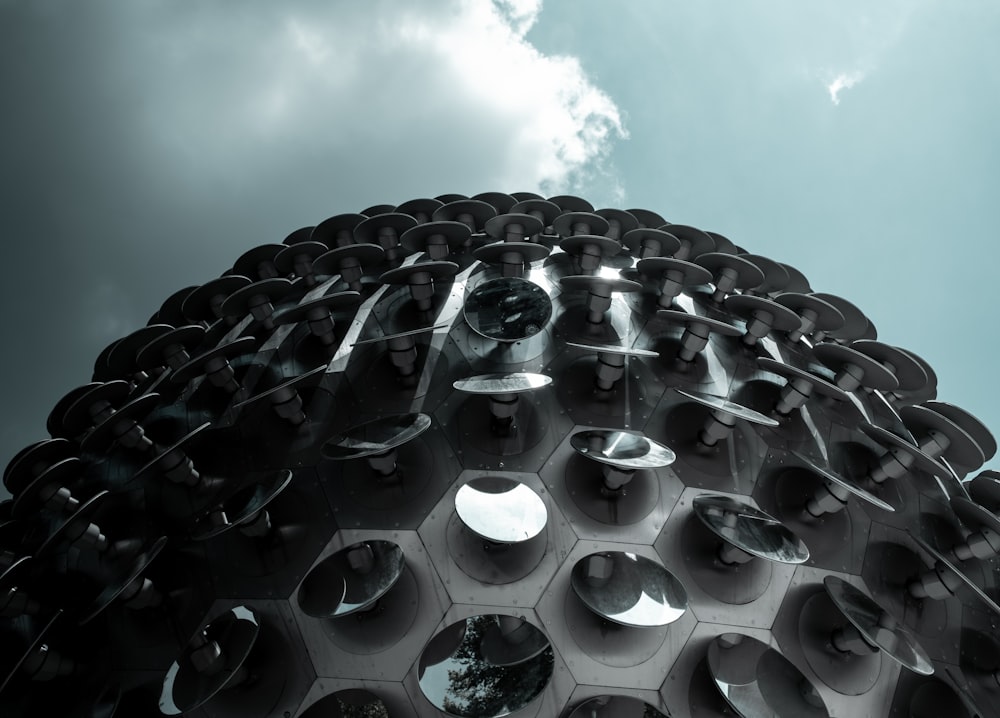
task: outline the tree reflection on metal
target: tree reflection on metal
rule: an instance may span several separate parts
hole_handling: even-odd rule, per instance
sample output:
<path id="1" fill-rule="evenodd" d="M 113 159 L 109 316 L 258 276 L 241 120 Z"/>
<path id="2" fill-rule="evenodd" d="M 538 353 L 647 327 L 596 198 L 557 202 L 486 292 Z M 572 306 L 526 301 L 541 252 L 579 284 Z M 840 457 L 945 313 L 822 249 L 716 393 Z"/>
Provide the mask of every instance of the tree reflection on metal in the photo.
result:
<path id="1" fill-rule="evenodd" d="M 485 615 L 471 617 L 445 629 L 432 640 L 420 658 L 419 678 L 421 690 L 432 703 L 451 715 L 472 718 L 499 718 L 515 712 L 531 703 L 546 687 L 553 672 L 553 651 L 540 630 L 513 616 Z M 492 653 L 487 647 L 495 643 Z"/>

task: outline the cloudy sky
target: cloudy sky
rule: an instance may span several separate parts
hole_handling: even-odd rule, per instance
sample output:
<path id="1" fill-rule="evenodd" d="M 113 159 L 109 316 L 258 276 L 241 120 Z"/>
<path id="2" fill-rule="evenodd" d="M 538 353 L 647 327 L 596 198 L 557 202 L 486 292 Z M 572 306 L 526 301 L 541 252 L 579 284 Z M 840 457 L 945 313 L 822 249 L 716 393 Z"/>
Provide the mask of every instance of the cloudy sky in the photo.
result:
<path id="1" fill-rule="evenodd" d="M 0 228 L 5 256 L 0 467 L 22 446 L 45 436 L 44 421 L 55 400 L 89 379 L 96 354 L 112 340 L 141 326 L 171 292 L 219 275 L 242 251 L 338 213 L 448 192 L 513 191 L 581 194 L 598 206 L 645 207 L 673 221 L 721 232 L 748 249 L 796 265 L 818 290 L 844 295 L 870 314 L 882 339 L 923 355 L 939 372 L 939 397 L 970 410 L 999 432 L 994 291 L 1000 260 L 997 214 L 1000 179 L 1000 5 L 992 0 L 678 1 L 405 0 L 181 3 L 164 0 L 0 0 Z"/>

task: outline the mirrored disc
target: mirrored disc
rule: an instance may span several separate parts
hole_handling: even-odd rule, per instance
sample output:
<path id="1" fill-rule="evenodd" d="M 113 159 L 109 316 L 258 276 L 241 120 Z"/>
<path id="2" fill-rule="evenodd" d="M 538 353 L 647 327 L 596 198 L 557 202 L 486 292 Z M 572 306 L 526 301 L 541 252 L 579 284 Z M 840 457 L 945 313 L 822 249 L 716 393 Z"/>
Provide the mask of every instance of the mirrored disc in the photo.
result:
<path id="1" fill-rule="evenodd" d="M 1000 535 L 1000 517 L 973 501 L 963 497 L 953 497 L 950 502 L 952 509 L 961 522 L 970 532 L 977 533 Z"/>
<path id="2" fill-rule="evenodd" d="M 417 328 L 400 332 L 366 339 L 355 342 L 355 346 L 359 346 L 377 343 L 421 334 L 449 328 L 448 324 L 441 324 L 437 325 Z"/>
<path id="3" fill-rule="evenodd" d="M 552 378 L 546 375 L 523 372 L 515 373 L 500 373 L 479 375 L 455 381 L 453 385 L 455 389 L 468 393 L 494 395 L 522 393 L 544 387 L 552 383 Z"/>
<path id="4" fill-rule="evenodd" d="M 545 529 L 548 514 L 545 504 L 535 491 L 526 485 L 512 479 L 492 476 L 473 479 L 459 488 L 455 498 L 456 511 L 463 524 L 477 535 L 489 541 L 505 544 L 520 543 L 532 539 Z"/>
<path id="5" fill-rule="evenodd" d="M 928 655 L 909 630 L 887 612 L 877 603 L 859 589 L 836 576 L 828 575 L 823 579 L 828 595 L 840 611 L 858 630 L 867 641 L 881 649 L 885 654 L 910 670 L 923 675 L 930 675 L 935 671 Z"/>
<path id="6" fill-rule="evenodd" d="M 668 718 L 665 714 L 642 700 L 628 696 L 614 695 L 604 695 L 591 698 L 578 705 L 567 718 Z"/>
<path id="7" fill-rule="evenodd" d="M 164 715 L 178 715 L 192 711 L 205 703 L 222 690 L 237 676 L 257 639 L 260 631 L 259 619 L 252 609 L 241 605 L 233 608 L 207 625 L 204 630 L 208 640 L 217 642 L 221 650 L 220 660 L 223 664 L 221 670 L 202 674 L 195 669 L 190 657 L 193 648 L 189 643 L 182 657 L 172 664 L 164 680 L 159 701 L 159 708 Z"/>
<path id="8" fill-rule="evenodd" d="M 674 391 L 689 399 L 708 407 L 750 422 L 773 427 L 778 426 L 779 422 L 752 409 L 730 401 L 722 397 L 694 391 L 674 388 Z"/>
<path id="9" fill-rule="evenodd" d="M 572 571 L 571 584 L 575 593 L 588 608 L 599 616 L 614 623 L 631 627 L 654 627 L 667 625 L 679 619 L 687 609 L 688 602 L 687 593 L 678 579 L 659 563 L 640 555 L 623 552 L 600 552 L 584 557 L 576 563 Z"/>
<path id="10" fill-rule="evenodd" d="M 537 699 L 546 688 L 552 676 L 554 655 L 550 646 L 524 661 L 511 665 L 493 665 L 483 657 L 481 648 L 485 635 L 501 622 L 516 618 L 509 616 L 481 615 L 468 618 L 446 627 L 431 639 L 421 655 L 418 667 L 418 681 L 425 698 L 434 706 L 448 715 L 466 718 L 498 718 L 521 710 Z M 542 633 L 536 627 L 527 624 L 527 632 Z M 519 635 L 510 637 L 530 641 L 532 637 Z M 513 685 L 517 690 L 508 690 Z"/>
<path id="11" fill-rule="evenodd" d="M 297 593 L 298 604 L 304 613 L 315 618 L 338 618 L 362 611 L 372 606 L 395 585 L 406 565 L 402 549 L 394 542 L 382 540 L 371 540 L 345 547 L 324 559 L 309 571 Z"/>
<path id="12" fill-rule="evenodd" d="M 382 700 L 374 694 L 364 689 L 346 689 L 324 696 L 312 704 L 301 713 L 299 718 L 352 718 L 356 716 L 362 716 L 366 718 L 390 718 L 390 713 Z"/>
<path id="13" fill-rule="evenodd" d="M 935 476 L 947 477 L 952 473 L 933 458 L 912 443 L 881 427 L 863 422 L 859 427 L 861 431 L 887 448 L 889 452 L 893 453 L 897 461 L 899 460 L 896 450 L 909 456 L 912 460 L 914 467 Z"/>
<path id="14" fill-rule="evenodd" d="M 627 347 L 618 345 L 592 344 L 586 344 L 569 341 L 565 345 L 597 353 L 619 354 L 620 355 L 653 358 L 660 357 L 657 352 L 645 349 Z"/>
<path id="15" fill-rule="evenodd" d="M 514 277 L 504 277 L 486 281 L 479 285 L 467 296 L 464 307 L 464 316 L 470 328 L 482 336 L 500 342 L 515 342 L 530 338 L 544 329 L 553 313 L 551 300 L 543 288 L 527 280 Z"/>
<path id="16" fill-rule="evenodd" d="M 747 504 L 725 496 L 717 495 L 699 495 L 692 501 L 692 508 L 701 521 L 714 533 L 725 541 L 754 556 L 781 563 L 797 564 L 804 563 L 809 557 L 809 551 L 802 540 L 775 518 Z"/>
<path id="17" fill-rule="evenodd" d="M 939 574 L 942 570 L 949 571 L 959 578 L 977 599 L 987 608 L 996 614 L 1000 614 L 1000 606 L 995 602 L 969 577 L 952 563 L 952 562 L 936 549 L 918 536 L 910 533 L 911 538 L 928 554 L 938 563 L 934 568 Z"/>
<path id="18" fill-rule="evenodd" d="M 741 634 L 723 634 L 712 641 L 708 650 L 707 660 L 709 671 L 716 687 L 737 714 L 745 718 L 827 718 L 829 713 L 822 699 L 810 681 L 782 654 L 757 639 Z"/>
<path id="19" fill-rule="evenodd" d="M 838 485 L 857 497 L 885 511 L 894 512 L 895 508 L 849 479 L 817 465 L 807 457 L 793 450 L 792 455 L 800 461 L 810 470 L 825 480 Z"/>
<path id="20" fill-rule="evenodd" d="M 432 421 L 428 415 L 421 413 L 412 413 L 381 418 L 355 426 L 343 433 L 328 440 L 323 446 L 323 453 L 326 458 L 334 460 L 346 460 L 366 457 L 384 453 L 405 443 L 418 436 L 430 427 Z"/>
<path id="21" fill-rule="evenodd" d="M 655 469 L 670 465 L 675 461 L 676 455 L 671 449 L 636 432 L 594 429 L 575 433 L 571 438 L 571 446 L 579 453 L 595 461 L 623 469 Z"/>

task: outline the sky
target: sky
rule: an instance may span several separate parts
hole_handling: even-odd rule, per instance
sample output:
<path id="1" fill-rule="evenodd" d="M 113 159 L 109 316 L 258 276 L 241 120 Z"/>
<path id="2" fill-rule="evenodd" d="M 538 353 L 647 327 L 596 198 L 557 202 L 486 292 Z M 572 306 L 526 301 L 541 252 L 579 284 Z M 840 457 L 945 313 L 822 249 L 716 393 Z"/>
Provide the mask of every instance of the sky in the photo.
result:
<path id="1" fill-rule="evenodd" d="M 646 207 L 673 221 L 720 232 L 750 251 L 794 265 L 807 275 L 814 290 L 842 295 L 866 311 L 884 341 L 912 350 L 930 362 L 939 376 L 939 399 L 960 405 L 1000 432 L 993 354 L 997 349 L 994 283 L 1000 262 L 996 223 L 1000 178 L 1000 4 L 989 0 L 816 0 L 676 1 L 406 0 L 176 3 L 165 0 L 0 0 L 0 227 L 6 272 L 0 290 L 6 324 L 1 370 L 0 467 L 30 442 L 46 438 L 45 418 L 61 395 L 89 381 L 95 357 L 107 344 L 143 325 L 170 293 L 221 275 L 243 251 L 335 214 L 437 194 L 491 191 L 579 194 L 597 206 Z"/>

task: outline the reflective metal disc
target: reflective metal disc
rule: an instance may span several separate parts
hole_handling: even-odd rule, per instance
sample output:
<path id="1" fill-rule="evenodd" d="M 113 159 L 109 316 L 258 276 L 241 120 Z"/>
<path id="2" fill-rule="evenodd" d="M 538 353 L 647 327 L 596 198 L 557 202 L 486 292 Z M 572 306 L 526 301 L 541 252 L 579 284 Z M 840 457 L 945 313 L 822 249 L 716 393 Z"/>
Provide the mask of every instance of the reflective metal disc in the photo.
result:
<path id="1" fill-rule="evenodd" d="M 978 418 L 961 408 L 947 402 L 931 400 L 924 403 L 925 407 L 949 419 L 959 426 L 972 437 L 982 450 L 987 461 L 997 453 L 997 441 L 990 431 Z M 928 369 L 924 365 L 925 373 Z M 919 357 L 914 357 L 920 362 Z"/>
<path id="2" fill-rule="evenodd" d="M 92 522 L 96 520 L 96 515 L 111 499 L 111 493 L 103 489 L 81 505 L 69 516 L 57 515 L 49 517 L 42 513 L 41 518 L 49 518 L 46 529 L 49 534 L 34 551 L 35 558 L 41 560 L 48 552 L 61 547 L 65 543 L 70 543 Z M 40 528 L 44 522 L 39 521 Z"/>
<path id="3" fill-rule="evenodd" d="M 1000 535 L 1000 517 L 971 500 L 961 497 L 953 497 L 950 502 L 953 511 L 965 527 L 970 531 L 976 533 L 984 530 Z"/>
<path id="4" fill-rule="evenodd" d="M 378 281 L 384 284 L 408 284 L 412 278 L 435 280 L 449 278 L 458 273 L 459 266 L 453 262 L 445 261 L 435 261 L 431 260 L 402 266 L 388 270 L 379 276 Z"/>
<path id="5" fill-rule="evenodd" d="M 300 587 L 297 596 L 299 607 L 308 615 L 317 618 L 337 618 L 359 612 L 371 607 L 394 586 L 405 568 L 405 561 L 402 549 L 394 542 L 382 540 L 371 540 L 345 547 L 324 559 L 310 570 Z"/>
<path id="6" fill-rule="evenodd" d="M 467 296 L 464 307 L 464 316 L 470 328 L 482 336 L 500 342 L 517 342 L 533 336 L 544 329 L 553 313 L 551 299 L 542 287 L 525 279 L 513 277 L 504 277 L 486 281 L 479 285 Z"/>
<path id="7" fill-rule="evenodd" d="M 552 383 L 552 378 L 546 375 L 522 372 L 504 374 L 500 373 L 480 375 L 453 382 L 454 389 L 468 393 L 494 395 L 522 393 L 544 387 Z"/>
<path id="8" fill-rule="evenodd" d="M 673 388 L 677 393 L 700 404 L 750 422 L 773 427 L 778 426 L 779 422 L 752 409 L 717 396 L 695 391 Z"/>
<path id="9" fill-rule="evenodd" d="M 652 358 L 660 356 L 657 352 L 645 349 L 633 348 L 617 345 L 609 345 L 587 344 L 567 341 L 565 345 L 593 352 Z"/>
<path id="10" fill-rule="evenodd" d="M 578 705 L 567 718 L 668 718 L 665 714 L 640 699 L 621 695 L 604 695 L 591 698 Z"/>
<path id="11" fill-rule="evenodd" d="M 799 379 L 809 382 L 817 393 L 824 395 L 839 401 L 849 401 L 848 393 L 819 376 L 812 374 L 792 365 L 788 364 L 765 357 L 759 357 L 756 362 L 760 368 L 779 375 L 791 380 Z"/>
<path id="12" fill-rule="evenodd" d="M 995 613 L 1000 614 L 1000 606 L 991 598 L 969 577 L 952 563 L 952 562 L 936 549 L 918 536 L 910 533 L 912 539 L 941 566 L 935 565 L 934 570 L 939 573 L 943 570 L 947 570 L 957 576 L 985 606 Z"/>
<path id="13" fill-rule="evenodd" d="M 608 296 L 612 293 L 636 292 L 641 290 L 642 285 L 637 282 L 618 277 L 612 277 L 581 275 L 564 276 L 559 281 L 563 289 L 570 291 L 592 291 L 602 296 Z"/>
<path id="14" fill-rule="evenodd" d="M 709 331 L 727 336 L 739 336 L 744 333 L 740 328 L 705 316 L 691 314 L 682 311 L 663 309 L 657 309 L 656 317 L 673 324 L 681 324 L 686 327 L 690 325 L 698 325 L 705 328 Z"/>
<path id="15" fill-rule="evenodd" d="M 915 467 L 932 475 L 942 477 L 949 477 L 952 473 L 938 462 L 912 443 L 881 427 L 871 424 L 861 423 L 859 427 L 861 431 L 876 441 L 887 447 L 889 451 L 898 450 L 906 454 L 912 458 Z"/>
<path id="16" fill-rule="evenodd" d="M 668 466 L 675 461 L 676 455 L 671 449 L 636 432 L 597 429 L 578 432 L 571 437 L 571 447 L 579 453 L 595 461 L 623 469 L 654 469 Z"/>
<path id="17" fill-rule="evenodd" d="M 252 405 L 265 398 L 283 391 L 296 391 L 300 388 L 305 388 L 319 382 L 323 377 L 326 371 L 326 365 L 321 365 L 303 374 L 289 378 L 279 384 L 264 390 L 235 405 L 235 408 L 243 408 Z"/>
<path id="18" fill-rule="evenodd" d="M 926 373 L 919 363 L 914 358 L 898 348 L 876 340 L 862 339 L 850 343 L 850 348 L 859 351 L 884 364 L 896 377 L 899 385 L 898 390 L 903 392 L 920 390 L 927 384 L 928 378 Z"/>
<path id="19" fill-rule="evenodd" d="M 869 388 L 884 391 L 890 391 L 898 388 L 898 381 L 894 374 L 879 362 L 865 354 L 844 345 L 829 343 L 820 343 L 814 347 L 813 351 L 815 358 L 834 371 L 839 371 L 844 367 L 854 366 L 863 370 L 863 376 L 860 380 L 860 385 Z"/>
<path id="20" fill-rule="evenodd" d="M 899 414 L 906 427 L 921 444 L 923 438 L 937 433 L 943 436 L 948 445 L 946 449 L 940 450 L 939 456 L 947 461 L 964 466 L 980 467 L 985 460 L 984 452 L 971 436 L 952 420 L 924 406 L 916 405 L 901 407 Z"/>
<path id="21" fill-rule="evenodd" d="M 171 373 L 171 381 L 177 383 L 185 383 L 206 373 L 203 367 L 212 360 L 218 358 L 232 358 L 240 354 L 256 352 L 257 340 L 249 335 L 216 347 L 193 358 Z"/>
<path id="22" fill-rule="evenodd" d="M 549 641 L 542 632 L 526 621 L 522 621 L 519 626 L 512 631 L 503 629 L 500 622 L 487 625 L 479 645 L 479 651 L 482 658 L 492 666 L 517 666 L 539 655 L 549 649 Z M 508 621 L 512 620 L 508 617 L 504 617 Z"/>
<path id="23" fill-rule="evenodd" d="M 909 630 L 887 612 L 877 603 L 859 589 L 836 576 L 829 575 L 824 578 L 824 584 L 831 600 L 843 614 L 858 630 L 865 640 L 878 647 L 888 656 L 914 672 L 925 675 L 931 675 L 935 670 L 928 655 Z"/>
<path id="24" fill-rule="evenodd" d="M 193 539 L 199 541 L 210 539 L 237 527 L 244 521 L 263 509 L 289 485 L 292 479 L 292 472 L 286 469 L 271 472 L 257 481 L 241 487 L 230 495 L 223 499 L 217 507 L 210 509 L 210 513 L 198 517 L 190 533 Z M 220 521 L 217 513 L 221 511 L 226 520 Z"/>
<path id="25" fill-rule="evenodd" d="M 849 479 L 817 465 L 809 458 L 797 452 L 791 452 L 793 456 L 803 463 L 810 470 L 825 480 L 838 485 L 857 497 L 885 511 L 894 512 L 895 508 Z"/>
<path id="26" fill-rule="evenodd" d="M 178 439 L 170 445 L 163 449 L 152 459 L 145 464 L 133 474 L 133 479 L 137 479 L 158 466 L 160 462 L 174 452 L 181 450 L 196 439 L 212 425 L 211 422 L 205 422 Z"/>
<path id="27" fill-rule="evenodd" d="M 784 306 L 764 297 L 745 294 L 739 295 L 734 295 L 727 296 L 724 303 L 725 308 L 746 320 L 750 320 L 762 313 L 770 316 L 769 323 L 773 331 L 782 331 L 787 332 L 798 328 L 801 324 L 801 318 L 791 310 Z"/>
<path id="28" fill-rule="evenodd" d="M 160 402 L 160 395 L 156 393 L 148 393 L 134 399 L 121 407 L 106 419 L 97 425 L 80 440 L 80 449 L 85 452 L 102 450 L 111 444 L 113 440 L 118 438 L 116 431 L 120 432 L 122 424 L 126 422 L 138 421 L 149 414 Z"/>
<path id="29" fill-rule="evenodd" d="M 433 325 L 435 326 L 421 327 L 388 335 L 385 335 L 362 340 L 355 342 L 355 346 L 359 346 L 387 341 L 391 340 L 449 328 L 447 324 Z"/>
<path id="30" fill-rule="evenodd" d="M 483 657 L 482 646 L 485 636 L 499 624 L 515 622 L 519 629 L 531 634 L 542 632 L 528 623 L 525 630 L 519 620 L 511 616 L 479 615 L 451 624 L 432 638 L 421 655 L 418 668 L 418 681 L 425 698 L 434 706 L 448 715 L 469 718 L 498 718 L 521 710 L 540 696 L 552 679 L 554 654 L 550 646 L 524 661 L 511 665 L 493 665 Z M 534 636 L 510 635 L 510 643 L 533 641 Z"/>
<path id="31" fill-rule="evenodd" d="M 816 329 L 823 331 L 829 331 L 842 328 L 845 322 L 843 315 L 832 305 L 809 294 L 790 291 L 775 296 L 775 301 L 793 310 L 801 316 L 810 311 L 815 314 L 814 325 Z M 791 269 L 786 266 L 786 270 Z"/>
<path id="32" fill-rule="evenodd" d="M 418 436 L 431 426 L 431 418 L 422 412 L 384 417 L 355 426 L 343 433 L 328 440 L 323 446 L 323 453 L 326 458 L 337 460 L 345 460 L 361 458 L 384 453 L 405 443 Z"/>
<path id="33" fill-rule="evenodd" d="M 754 556 L 781 563 L 797 564 L 804 563 L 809 557 L 809 551 L 802 540 L 775 518 L 747 504 L 725 496 L 717 495 L 699 495 L 692 501 L 692 508 L 701 521 L 714 533 L 725 541 Z"/>
<path id="34" fill-rule="evenodd" d="M 821 697 L 807 677 L 780 653 L 757 639 L 741 634 L 723 634 L 713 640 L 708 649 L 707 660 L 709 671 L 716 687 L 736 713 L 743 718 L 826 718 L 830 715 Z"/>
<path id="35" fill-rule="evenodd" d="M 260 625 L 257 615 L 251 608 L 241 605 L 233 608 L 209 623 L 204 630 L 208 640 L 217 642 L 221 651 L 220 659 L 224 664 L 220 670 L 209 673 L 201 673 L 196 670 L 190 658 L 193 648 L 189 643 L 183 656 L 172 664 L 164 680 L 159 701 L 159 708 L 164 715 L 178 715 L 192 711 L 204 704 L 230 683 L 246 660 L 259 635 Z"/>
<path id="36" fill-rule="evenodd" d="M 990 470 L 981 472 L 966 485 L 972 499 L 994 512 L 1000 511 L 1000 473 Z"/>
<path id="37" fill-rule="evenodd" d="M 678 579 L 659 563 L 639 555 L 623 552 L 598 552 L 580 559 L 573 568 L 571 582 L 574 592 L 587 607 L 599 616 L 614 623 L 631 627 L 654 627 L 667 625 L 679 619 L 687 609 L 688 599 L 686 591 Z"/>
<path id="38" fill-rule="evenodd" d="M 157 557 L 167 543 L 167 537 L 160 537 L 146 548 L 127 558 L 118 561 L 107 567 L 107 571 L 100 579 L 104 585 L 99 595 L 94 598 L 78 619 L 79 624 L 83 625 L 91 620 L 103 611 L 113 601 L 136 579 L 142 574 Z"/>
<path id="39" fill-rule="evenodd" d="M 299 715 L 299 718 L 351 718 L 355 716 L 363 716 L 367 718 L 389 718 L 390 714 L 382 700 L 374 694 L 364 689 L 346 689 L 324 696 L 311 705 Z"/>
<path id="40" fill-rule="evenodd" d="M 545 504 L 535 491 L 526 485 L 510 478 L 489 476 L 473 479 L 460 487 L 455 497 L 456 512 L 465 526 L 484 539 L 498 543 L 513 544 L 531 540 L 545 529 L 548 515 Z"/>
<path id="41" fill-rule="evenodd" d="M 870 324 L 869 319 L 858 307 L 839 296 L 826 293 L 813 293 L 813 296 L 834 306 L 846 318 L 843 326 L 835 330 L 831 330 L 827 332 L 829 336 L 847 341 L 858 339 L 864 336 Z"/>

